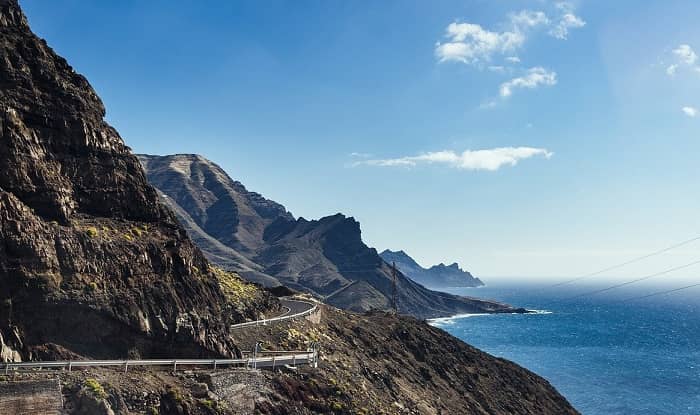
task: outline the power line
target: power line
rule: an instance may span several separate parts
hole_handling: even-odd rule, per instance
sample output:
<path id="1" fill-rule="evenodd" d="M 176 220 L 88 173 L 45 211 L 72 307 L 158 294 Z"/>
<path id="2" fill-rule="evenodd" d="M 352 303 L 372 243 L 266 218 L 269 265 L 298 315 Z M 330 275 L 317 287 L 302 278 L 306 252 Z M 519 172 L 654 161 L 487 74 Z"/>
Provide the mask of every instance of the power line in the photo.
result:
<path id="1" fill-rule="evenodd" d="M 698 236 L 684 241 L 659 250 L 618 264 L 613 265 L 597 271 L 549 286 L 548 288 L 553 288 L 565 285 L 595 276 L 609 271 L 614 270 L 651 257 L 664 253 L 699 240 L 700 240 L 700 236 Z"/>
<path id="2" fill-rule="evenodd" d="M 577 295 L 559 300 L 554 301 L 553 303 L 565 302 L 582 297 L 594 295 L 598 294 L 635 283 L 639 282 L 670 273 L 693 266 L 693 265 L 700 264 L 700 260 L 698 260 L 693 262 L 683 265 L 662 271 L 642 277 L 621 283 L 617 284 L 604 288 L 582 293 Z"/>
<path id="3" fill-rule="evenodd" d="M 391 266 L 392 272 L 392 296 L 393 308 L 394 314 L 398 315 L 397 294 L 397 270 L 395 262 L 392 262 Z"/>
<path id="4" fill-rule="evenodd" d="M 634 297 L 628 298 L 620 302 L 626 302 L 638 300 L 656 296 L 667 294 L 684 290 L 700 286 L 700 283 L 690 285 L 673 289 L 656 292 L 645 295 Z"/>

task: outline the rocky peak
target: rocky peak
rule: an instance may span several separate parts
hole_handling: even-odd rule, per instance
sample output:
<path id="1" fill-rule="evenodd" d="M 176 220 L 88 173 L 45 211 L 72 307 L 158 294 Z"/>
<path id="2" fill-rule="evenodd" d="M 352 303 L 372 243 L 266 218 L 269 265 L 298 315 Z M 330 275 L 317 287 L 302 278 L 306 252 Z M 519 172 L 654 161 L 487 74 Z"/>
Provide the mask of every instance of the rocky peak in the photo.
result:
<path id="1" fill-rule="evenodd" d="M 0 0 L 0 26 L 23 26 L 27 27 L 28 25 L 26 18 L 22 12 L 18 4 L 17 0 Z"/>

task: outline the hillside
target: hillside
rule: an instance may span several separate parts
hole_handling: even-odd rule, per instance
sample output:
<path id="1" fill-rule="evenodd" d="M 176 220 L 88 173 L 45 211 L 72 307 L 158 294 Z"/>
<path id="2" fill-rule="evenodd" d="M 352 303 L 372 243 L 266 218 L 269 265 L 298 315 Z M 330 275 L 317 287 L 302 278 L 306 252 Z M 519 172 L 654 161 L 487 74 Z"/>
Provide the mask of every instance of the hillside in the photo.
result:
<path id="1" fill-rule="evenodd" d="M 411 257 L 403 251 L 395 251 L 385 250 L 380 255 L 388 264 L 395 263 L 397 268 L 408 277 L 417 282 L 427 287 L 437 289 L 449 287 L 476 287 L 485 285 L 480 279 L 474 277 L 468 272 L 461 269 L 456 262 L 450 265 L 440 264 L 425 268 L 420 265 Z"/>
<path id="2" fill-rule="evenodd" d="M 391 269 L 373 248 L 362 242 L 360 224 L 353 218 L 338 214 L 317 220 L 295 219 L 283 206 L 246 189 L 241 183 L 233 180 L 216 164 L 198 155 L 179 154 L 166 156 L 138 155 L 149 180 L 159 191 L 164 202 L 174 211 L 193 239 L 214 263 L 241 274 L 248 279 L 269 286 L 281 284 L 297 290 L 308 292 L 332 305 L 352 311 L 385 310 L 392 308 L 393 278 Z M 463 313 L 504 312 L 523 312 L 508 305 L 436 292 L 412 281 L 399 272 L 397 276 L 397 299 L 399 311 L 421 318 L 437 317 Z"/>
<path id="3" fill-rule="evenodd" d="M 193 245 L 170 211 L 160 203 L 155 190 L 148 184 L 139 163 L 119 135 L 104 119 L 105 108 L 90 84 L 32 32 L 16 1 L 0 0 L 0 102 L 2 137 L 0 144 L 0 328 L 0 343 L 3 360 L 27 360 L 76 353 L 93 357 L 235 355 L 238 349 L 228 333 L 228 325 L 278 308 L 277 302 L 261 291 L 251 287 L 245 297 L 227 294 L 220 280 L 198 248 Z M 228 284 L 244 285 L 233 276 L 226 275 Z"/>

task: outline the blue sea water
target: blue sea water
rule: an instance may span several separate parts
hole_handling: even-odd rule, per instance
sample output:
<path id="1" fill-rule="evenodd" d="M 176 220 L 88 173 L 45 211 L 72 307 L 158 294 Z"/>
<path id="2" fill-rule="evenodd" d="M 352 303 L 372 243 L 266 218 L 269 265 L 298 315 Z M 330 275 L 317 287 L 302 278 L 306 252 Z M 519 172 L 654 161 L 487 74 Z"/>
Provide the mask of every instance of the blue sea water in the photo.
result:
<path id="1" fill-rule="evenodd" d="M 493 355 L 513 361 L 546 378 L 581 412 L 587 415 L 638 414 L 661 415 L 700 414 L 700 288 L 636 301 L 624 302 L 620 300 L 670 287 L 636 287 L 568 301 L 557 301 L 592 288 L 545 289 L 541 286 L 508 284 L 474 289 L 447 289 L 451 293 L 495 299 L 531 309 L 552 311 L 548 313 L 520 315 L 489 315 L 435 320 L 432 324 Z"/>

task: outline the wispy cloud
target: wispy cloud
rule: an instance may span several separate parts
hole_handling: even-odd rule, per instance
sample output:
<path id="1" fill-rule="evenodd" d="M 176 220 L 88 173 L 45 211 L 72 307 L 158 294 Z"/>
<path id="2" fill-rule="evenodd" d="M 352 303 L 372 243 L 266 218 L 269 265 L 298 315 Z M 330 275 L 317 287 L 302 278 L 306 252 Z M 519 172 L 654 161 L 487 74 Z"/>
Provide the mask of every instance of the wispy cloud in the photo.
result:
<path id="1" fill-rule="evenodd" d="M 694 118 L 698 115 L 698 109 L 694 107 L 688 106 L 682 107 L 682 112 L 689 117 Z"/>
<path id="2" fill-rule="evenodd" d="M 449 150 L 425 153 L 415 156 L 408 156 L 396 158 L 367 160 L 354 163 L 353 166 L 366 165 L 384 167 L 411 167 L 423 164 L 438 164 L 462 170 L 478 170 L 495 171 L 504 166 L 514 166 L 521 160 L 537 156 L 541 156 L 548 159 L 554 154 L 544 148 L 521 147 L 502 147 L 493 149 L 473 150 L 467 150 L 461 153 Z"/>
<path id="3" fill-rule="evenodd" d="M 511 52 L 520 46 L 525 40 L 523 35 L 514 31 L 496 32 L 490 31 L 477 24 L 454 22 L 447 26 L 445 37 L 450 40 L 445 43 L 437 42 L 435 50 L 435 54 L 439 62 L 456 61 L 468 64 L 474 64 L 490 60 L 493 54 Z"/>
<path id="4" fill-rule="evenodd" d="M 694 50 L 690 46 L 686 44 L 682 44 L 677 48 L 673 50 L 673 54 L 677 56 L 680 61 L 688 65 L 693 65 L 698 61 L 698 57 Z"/>
<path id="5" fill-rule="evenodd" d="M 528 72 L 523 76 L 514 78 L 500 85 L 499 93 L 502 98 L 507 98 L 511 96 L 514 89 L 521 88 L 534 89 L 542 85 L 549 86 L 556 85 L 557 81 L 557 72 L 549 71 L 542 67 L 535 67 L 528 70 Z"/>
<path id="6" fill-rule="evenodd" d="M 681 44 L 671 52 L 675 61 L 675 62 L 666 67 L 666 74 L 672 77 L 675 76 L 679 68 L 683 67 L 688 68 L 700 73 L 700 66 L 698 66 L 698 56 L 691 46 L 687 44 Z"/>
<path id="7" fill-rule="evenodd" d="M 471 65 L 479 65 L 490 62 L 497 56 L 502 56 L 506 63 L 519 63 L 520 59 L 512 54 L 524 44 L 529 34 L 537 30 L 549 28 L 548 33 L 552 36 L 559 39 L 567 39 L 570 30 L 585 26 L 586 22 L 574 13 L 574 7 L 569 3 L 561 2 L 556 4 L 556 10 L 550 18 L 544 11 L 536 10 L 523 10 L 516 12 L 511 12 L 508 16 L 508 22 L 503 24 L 508 29 L 501 31 L 493 31 L 485 28 L 480 24 L 469 22 L 454 22 L 449 24 L 445 31 L 444 37 L 447 41 L 438 41 L 435 45 L 435 56 L 439 62 L 460 62 Z"/>
<path id="8" fill-rule="evenodd" d="M 542 25 L 546 26 L 550 24 L 550 20 L 544 12 L 540 11 L 523 10 L 517 13 L 511 13 L 509 17 L 514 28 L 518 31 L 523 31 L 529 28 L 533 28 Z"/>
<path id="9" fill-rule="evenodd" d="M 559 2 L 556 6 L 560 13 L 559 17 L 553 24 L 549 32 L 550 35 L 558 39 L 564 40 L 567 39 L 570 30 L 584 27 L 587 23 L 581 18 L 574 14 L 574 8 L 570 3 L 564 2 Z"/>

